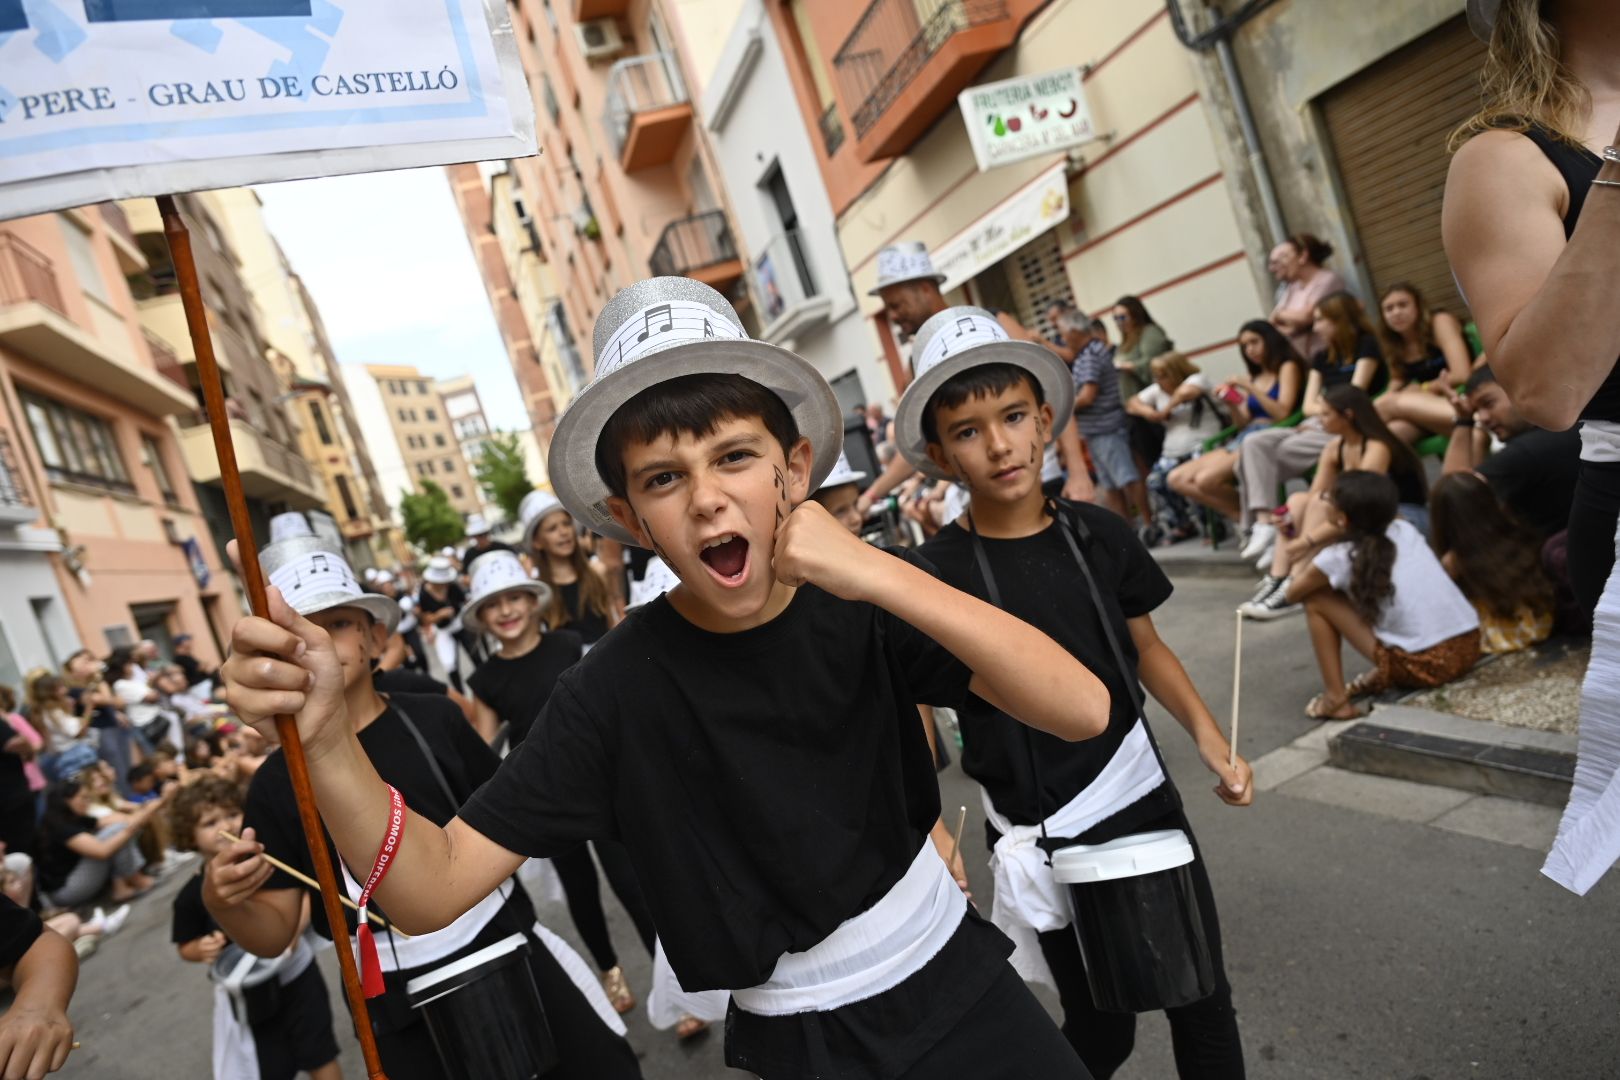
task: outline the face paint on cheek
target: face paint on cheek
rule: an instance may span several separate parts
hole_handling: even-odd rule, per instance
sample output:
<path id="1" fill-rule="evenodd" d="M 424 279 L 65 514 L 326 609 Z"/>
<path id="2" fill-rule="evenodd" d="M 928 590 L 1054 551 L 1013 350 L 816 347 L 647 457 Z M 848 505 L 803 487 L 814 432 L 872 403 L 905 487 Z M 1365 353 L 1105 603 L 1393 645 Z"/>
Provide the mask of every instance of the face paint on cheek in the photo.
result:
<path id="1" fill-rule="evenodd" d="M 773 465 L 773 481 L 779 496 L 778 503 L 776 507 L 775 522 L 776 527 L 780 527 L 786 518 L 789 499 L 785 478 L 781 468 Z"/>
<path id="2" fill-rule="evenodd" d="M 957 480 L 962 483 L 971 491 L 975 489 L 971 476 L 959 456 L 953 456 L 951 459 L 957 473 Z"/>
<path id="3" fill-rule="evenodd" d="M 651 546 L 654 553 L 667 564 L 671 563 L 666 554 L 656 540 L 644 517 L 638 518 L 643 532 L 646 536 Z"/>

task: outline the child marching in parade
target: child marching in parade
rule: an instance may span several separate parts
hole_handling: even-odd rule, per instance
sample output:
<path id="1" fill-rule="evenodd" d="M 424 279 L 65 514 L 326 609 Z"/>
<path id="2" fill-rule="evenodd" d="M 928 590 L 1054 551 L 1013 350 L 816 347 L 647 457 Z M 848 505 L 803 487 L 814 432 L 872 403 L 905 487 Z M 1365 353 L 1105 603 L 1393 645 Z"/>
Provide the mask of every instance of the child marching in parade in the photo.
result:
<path id="1" fill-rule="evenodd" d="M 376 903 L 375 954 L 361 947 L 362 968 L 379 994 L 372 1002 L 370 1019 L 389 1080 L 464 1077 L 478 1062 L 443 1060 L 419 1008 L 431 998 L 434 984 L 498 950 L 525 952 L 541 1008 L 526 1010 L 518 996 L 510 1002 L 510 1016 L 467 1016 L 467 1022 L 485 1025 L 495 1043 L 505 1031 L 549 1031 L 558 1066 L 546 1076 L 579 1080 L 640 1077 L 622 1025 L 585 962 L 555 935 L 537 923 L 528 895 L 510 876 L 514 862 L 503 875 L 481 876 L 476 897 L 447 875 L 417 883 L 424 892 L 453 891 L 464 903 L 429 933 L 397 934 L 392 916 L 404 897 L 396 892 Z M 378 694 L 371 679 L 375 659 L 397 625 L 400 609 L 391 597 L 362 592 L 346 561 L 312 535 L 269 544 L 260 554 L 265 575 L 289 618 L 295 611 L 302 627 L 320 627 L 323 695 L 346 716 L 346 731 L 371 777 L 397 795 L 418 831 L 451 821 L 462 802 L 494 773 L 499 760 L 445 695 Z M 314 864 L 303 838 L 285 760 L 278 751 L 266 760 L 249 785 L 240 842 L 224 844 L 208 863 L 203 889 L 205 907 L 228 937 L 256 956 L 277 956 L 293 942 L 299 930 L 306 892 L 295 878 L 266 861 L 269 855 L 312 877 Z M 367 906 L 355 874 L 366 875 L 374 852 L 345 861 L 340 878 L 351 901 Z M 311 922 L 318 934 L 332 936 L 323 909 L 315 904 Z M 260 700 L 243 696 L 241 681 L 227 682 L 229 696 L 249 708 Z M 478 1080 L 510 1080 L 503 1072 L 488 1072 Z M 343 835 L 336 819 L 328 819 L 330 837 Z M 351 910 L 346 933 L 358 937 Z"/>
<path id="2" fill-rule="evenodd" d="M 312 949 L 300 932 L 288 950 L 273 959 L 261 959 L 233 944 L 210 915 L 203 901 L 204 871 L 201 867 L 176 893 L 173 903 L 172 938 L 182 960 L 208 965 L 215 996 L 213 1062 L 213 1080 L 292 1080 L 302 1070 L 314 1080 L 342 1080 L 327 989 Z M 175 846 L 182 851 L 195 850 L 210 860 L 230 842 L 221 835 L 241 833 L 242 799 L 238 785 L 221 777 L 206 775 L 180 788 L 168 810 Z M 300 928 L 308 921 L 307 898 L 299 916 Z"/>
<path id="3" fill-rule="evenodd" d="M 552 597 L 543 617 L 554 628 L 566 627 L 578 634 L 587 650 L 623 617 L 603 569 L 592 560 L 577 533 L 573 517 L 551 492 L 534 491 L 525 496 L 518 510 L 524 533 L 524 546 L 533 560 L 539 579 L 551 587 Z"/>
<path id="4" fill-rule="evenodd" d="M 915 562 L 864 545 L 806 497 L 833 468 L 840 446 L 841 411 L 826 379 L 794 353 L 747 338 L 728 302 L 691 279 L 661 278 L 635 284 L 609 301 L 596 326 L 596 378 L 567 408 L 551 447 L 551 480 L 565 506 L 594 532 L 653 549 L 680 575 L 677 589 L 633 612 L 560 680 L 529 735 L 455 817 L 390 814 L 394 798 L 354 727 L 368 715 L 343 694 L 337 642 L 272 590 L 268 617 L 240 620 L 226 672 L 233 707 L 264 730 L 278 711 L 296 715 L 326 826 L 353 868 L 372 866 L 382 837 L 387 858 L 376 896 L 406 931 L 430 931 L 454 920 L 531 856 L 550 856 L 593 838 L 618 838 L 629 849 L 673 969 L 688 990 L 730 989 L 726 1061 L 771 1080 L 821 1076 L 918 1080 L 1087 1077 L 1077 1055 L 1009 966 L 1007 939 L 972 912 L 929 839 L 940 806 L 915 703 L 958 704 L 970 691 L 1059 740 L 1091 738 L 1108 725 L 1107 689 L 1062 647 L 1012 616 L 943 584 Z"/>
<path id="5" fill-rule="evenodd" d="M 1102 1011 L 1094 1001 L 1064 886 L 1055 881 L 1050 852 L 1068 844 L 1096 845 L 1162 829 L 1192 833 L 1141 710 L 1139 685 L 1144 686 L 1191 735 L 1204 763 L 1219 778 L 1215 791 L 1227 804 L 1246 805 L 1253 796 L 1248 764 L 1230 758 L 1230 748 L 1176 656 L 1156 634 L 1151 613 L 1170 596 L 1171 584 L 1125 521 L 1100 507 L 1046 499 L 1039 476 L 1043 447 L 1069 419 L 1076 390 L 1066 366 L 1046 348 L 1010 339 L 992 315 L 978 308 L 956 306 L 928 320 L 913 343 L 917 374 L 896 411 L 897 444 L 908 460 L 931 477 L 962 482 L 972 495 L 969 510 L 920 549 L 946 581 L 1042 629 L 1102 678 L 1111 695 L 1107 729 L 1095 739 L 1070 743 L 1019 723 L 995 703 L 975 694 L 958 709 L 965 771 L 982 785 L 995 881 L 992 920 L 1020 945 L 1013 964 L 1027 977 L 1055 985 L 1065 1012 L 1064 1030 L 1094 1076 L 1106 1079 L 1124 1062 L 1134 1045 L 1135 1015 Z M 1202 861 L 1194 859 L 1191 882 L 1213 959 L 1214 993 L 1167 1009 L 1182 1080 L 1243 1076 L 1240 1038 L 1221 959 L 1217 914 Z"/>

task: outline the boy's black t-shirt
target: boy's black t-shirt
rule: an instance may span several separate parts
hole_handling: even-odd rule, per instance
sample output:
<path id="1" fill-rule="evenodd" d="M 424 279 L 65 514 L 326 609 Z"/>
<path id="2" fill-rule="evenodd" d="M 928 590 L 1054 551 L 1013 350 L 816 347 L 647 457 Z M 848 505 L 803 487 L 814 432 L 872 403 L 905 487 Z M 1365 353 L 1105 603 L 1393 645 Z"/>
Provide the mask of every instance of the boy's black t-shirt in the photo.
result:
<path id="1" fill-rule="evenodd" d="M 583 656 L 583 644 L 579 635 L 570 630 L 558 630 L 545 633 L 535 648 L 515 659 L 505 659 L 496 654 L 485 660 L 467 681 L 480 701 L 490 705 L 501 719 L 510 725 L 510 741 L 513 748 L 522 742 L 550 696 L 560 675 Z"/>
<path id="2" fill-rule="evenodd" d="M 1171 596 L 1172 584 L 1126 522 L 1108 509 L 1064 502 L 1065 509 L 1079 516 L 1091 533 L 1090 544 L 1082 544 L 1130 670 L 1122 673 L 1105 636 L 1091 594 L 1056 521 L 1039 533 L 1021 539 L 982 539 L 1004 609 L 1052 637 L 1102 680 L 1112 697 L 1109 723 L 1102 735 L 1072 743 L 1022 725 L 973 694 L 957 710 L 963 738 L 962 769 L 985 787 L 997 809 L 1016 825 L 1033 825 L 1059 809 L 1095 780 L 1137 720 L 1129 684 L 1137 681 L 1137 655 L 1126 620 L 1153 612 Z M 971 533 L 951 522 L 919 550 L 951 585 L 989 602 L 990 597 L 974 553 Z M 1165 784 L 1145 799 L 1155 816 L 1176 805 L 1173 785 Z"/>
<path id="3" fill-rule="evenodd" d="M 373 677 L 374 684 L 379 693 L 425 694 L 448 695 L 449 687 L 445 684 L 424 673 L 402 667 L 378 672 Z"/>
<path id="4" fill-rule="evenodd" d="M 909 868 L 940 814 L 937 783 L 915 704 L 956 705 L 965 697 L 971 674 L 954 656 L 917 630 L 873 605 L 846 601 L 804 585 L 781 615 L 765 625 L 729 635 L 706 632 L 683 619 L 664 596 L 636 610 L 562 677 L 529 737 L 462 809 L 461 819 L 508 850 L 543 858 L 595 837 L 617 839 L 629 849 L 672 967 L 687 990 L 748 988 L 766 981 L 783 952 L 806 950 L 882 897 Z"/>
<path id="5" fill-rule="evenodd" d="M 442 600 L 432 595 L 425 584 L 418 590 L 415 607 L 417 612 L 425 618 L 447 608 L 458 611 L 465 605 L 466 593 L 457 582 L 447 583 L 446 596 Z"/>
<path id="6" fill-rule="evenodd" d="M 416 742 L 399 717 L 396 706 L 405 708 L 432 750 L 454 794 L 461 798 L 491 777 L 500 760 L 467 721 L 459 708 L 446 696 L 395 694 L 382 714 L 359 732 L 359 742 L 382 779 L 399 790 L 409 808 L 441 827 L 455 815 L 456 803 L 446 798 Z M 284 756 L 278 749 L 269 756 L 250 781 L 242 825 L 254 828 L 267 853 L 314 878 L 314 864 L 303 835 Z M 278 869 L 268 878 L 265 888 L 305 889 L 301 883 Z M 311 924 L 320 935 L 331 938 L 322 903 L 311 903 Z M 354 912 L 345 908 L 349 934 L 354 931 Z M 340 858 L 328 836 L 328 845 L 335 868 Z M 379 904 L 370 906 L 386 917 Z"/>
<path id="7" fill-rule="evenodd" d="M 171 930 L 171 943 L 178 945 L 193 941 L 215 932 L 221 929 L 206 908 L 203 897 L 204 873 L 200 870 L 185 882 L 175 896 L 173 902 Z"/>
<path id="8" fill-rule="evenodd" d="M 37 913 L 17 904 L 8 897 L 0 894 L 0 968 L 9 968 L 17 964 L 43 933 L 43 924 Z"/>

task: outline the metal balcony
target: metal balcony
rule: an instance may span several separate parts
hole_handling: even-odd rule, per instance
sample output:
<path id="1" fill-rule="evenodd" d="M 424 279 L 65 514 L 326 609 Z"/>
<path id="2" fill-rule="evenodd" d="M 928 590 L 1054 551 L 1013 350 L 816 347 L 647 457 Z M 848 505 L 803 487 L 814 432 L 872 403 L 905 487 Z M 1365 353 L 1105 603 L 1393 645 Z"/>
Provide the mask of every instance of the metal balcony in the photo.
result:
<path id="1" fill-rule="evenodd" d="M 1009 14 L 1007 0 L 873 0 L 833 59 L 833 68 L 844 101 L 854 109 L 851 118 L 857 139 L 857 155 L 865 162 L 894 157 L 904 153 L 942 113 L 953 106 L 958 93 L 1001 51 L 1015 42 L 1020 22 Z"/>
<path id="2" fill-rule="evenodd" d="M 305 509 L 325 505 L 323 486 L 304 459 L 261 433 L 250 422 L 232 419 L 230 425 L 244 491 L 250 497 L 286 502 L 295 509 Z M 221 483 L 221 473 L 209 426 L 204 422 L 182 427 L 180 434 L 181 445 L 190 478 L 197 484 L 217 485 Z"/>
<path id="3" fill-rule="evenodd" d="M 686 276 L 703 282 L 723 293 L 743 276 L 744 269 L 736 248 L 730 225 L 723 211 L 710 210 L 672 222 L 664 228 L 649 261 L 651 271 L 654 276 Z"/>
<path id="4" fill-rule="evenodd" d="M 831 311 L 833 301 L 820 293 L 799 230 L 789 230 L 772 238 L 754 260 L 750 274 L 761 321 L 765 324 L 760 337 L 775 344 L 786 345 L 804 333 L 825 323 Z"/>
<path id="5" fill-rule="evenodd" d="M 819 120 L 819 128 L 825 152 L 829 158 L 835 155 L 845 142 L 845 131 L 835 103 L 828 105 Z"/>
<path id="6" fill-rule="evenodd" d="M 624 171 L 628 173 L 669 163 L 673 159 L 692 124 L 693 110 L 675 59 L 671 54 L 661 52 L 617 61 L 610 70 L 604 125 Z"/>

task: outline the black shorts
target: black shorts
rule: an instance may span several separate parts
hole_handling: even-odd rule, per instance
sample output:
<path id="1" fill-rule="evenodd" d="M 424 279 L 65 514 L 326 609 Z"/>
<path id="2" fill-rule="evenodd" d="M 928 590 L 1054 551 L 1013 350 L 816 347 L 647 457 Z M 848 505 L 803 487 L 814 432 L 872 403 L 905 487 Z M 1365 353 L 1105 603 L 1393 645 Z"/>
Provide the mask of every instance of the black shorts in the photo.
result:
<path id="1" fill-rule="evenodd" d="M 312 960 L 305 971 L 281 988 L 279 1009 L 271 1020 L 252 1028 L 261 1080 L 293 1080 L 300 1072 L 310 1072 L 338 1058 L 338 1047 L 334 1034 L 328 992 L 318 964 Z"/>

